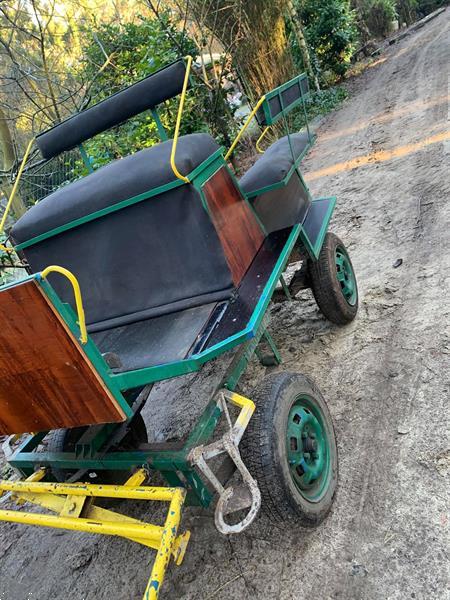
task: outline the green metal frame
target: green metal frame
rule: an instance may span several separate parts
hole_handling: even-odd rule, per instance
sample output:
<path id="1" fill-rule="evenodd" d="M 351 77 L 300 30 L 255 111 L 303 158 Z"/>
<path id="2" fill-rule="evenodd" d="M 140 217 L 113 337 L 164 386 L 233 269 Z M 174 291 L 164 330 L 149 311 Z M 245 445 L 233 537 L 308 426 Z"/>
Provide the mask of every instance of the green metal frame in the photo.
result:
<path id="1" fill-rule="evenodd" d="M 307 77 L 306 73 L 303 73 L 265 94 L 265 99 L 261 107 L 263 111 L 265 123 L 268 126 L 275 124 L 275 123 L 301 104 L 304 104 L 304 100 L 310 97 L 310 93 L 309 90 L 306 94 L 302 93 L 301 86 L 301 81 L 306 80 L 307 82 Z M 298 85 L 300 90 L 300 94 L 299 98 L 287 106 L 283 106 L 282 92 L 296 85 Z M 273 97 L 278 97 L 282 108 L 282 111 L 275 115 L 272 115 L 269 102 Z"/>
<path id="2" fill-rule="evenodd" d="M 79 144 L 78 148 L 83 161 L 89 172 L 93 174 L 94 170 L 91 157 L 88 155 L 83 145 Z"/>

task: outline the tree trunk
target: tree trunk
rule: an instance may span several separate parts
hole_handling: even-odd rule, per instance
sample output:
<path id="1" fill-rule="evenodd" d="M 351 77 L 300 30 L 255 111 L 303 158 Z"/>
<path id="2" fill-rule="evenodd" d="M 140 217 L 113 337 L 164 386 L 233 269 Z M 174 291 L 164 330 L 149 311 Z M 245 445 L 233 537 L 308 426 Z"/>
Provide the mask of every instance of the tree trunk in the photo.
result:
<path id="1" fill-rule="evenodd" d="M 313 83 L 316 91 L 320 91 L 320 85 L 316 74 L 312 68 L 309 51 L 303 31 L 301 20 L 293 4 L 292 0 L 288 0 L 288 9 L 292 28 L 295 35 L 302 55 L 303 63 L 308 75 Z"/>
<path id="2" fill-rule="evenodd" d="M 187 8 L 194 16 L 195 21 L 211 32 L 221 43 L 225 52 L 231 55 L 234 63 L 238 68 L 239 75 L 249 96 L 255 99 L 293 77 L 295 72 L 285 29 L 285 19 L 286 0 L 275 2 L 264 0 L 218 0 L 214 2 L 202 0 L 191 0 Z"/>
<path id="3" fill-rule="evenodd" d="M 8 121 L 2 109 L 0 107 L 0 145 L 2 152 L 2 171 L 9 171 L 13 168 L 16 158 L 15 150 L 9 126 Z M 16 218 L 18 218 L 26 212 L 26 207 L 17 190 L 11 207 L 11 210 Z M 2 188 L 1 190 L 7 198 L 11 192 L 12 188 L 6 176 L 3 176 L 1 184 Z"/>

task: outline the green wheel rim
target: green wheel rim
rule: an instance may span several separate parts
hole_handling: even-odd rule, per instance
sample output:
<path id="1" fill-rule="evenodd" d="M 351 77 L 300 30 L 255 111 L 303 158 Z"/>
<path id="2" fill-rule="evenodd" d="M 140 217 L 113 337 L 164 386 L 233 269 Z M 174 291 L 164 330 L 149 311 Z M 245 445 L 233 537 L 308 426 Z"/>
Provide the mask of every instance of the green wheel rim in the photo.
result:
<path id="1" fill-rule="evenodd" d="M 355 275 L 348 255 L 344 247 L 338 246 L 335 252 L 335 259 L 337 278 L 340 284 L 343 296 L 349 305 L 354 306 L 357 300 L 357 287 Z"/>
<path id="2" fill-rule="evenodd" d="M 318 408 L 315 401 L 308 395 L 302 395 L 296 399 L 289 413 L 286 434 L 287 455 L 291 477 L 294 484 L 301 495 L 309 501 L 316 502 L 322 497 L 329 483 L 331 468 L 331 458 L 330 445 L 321 412 Z"/>

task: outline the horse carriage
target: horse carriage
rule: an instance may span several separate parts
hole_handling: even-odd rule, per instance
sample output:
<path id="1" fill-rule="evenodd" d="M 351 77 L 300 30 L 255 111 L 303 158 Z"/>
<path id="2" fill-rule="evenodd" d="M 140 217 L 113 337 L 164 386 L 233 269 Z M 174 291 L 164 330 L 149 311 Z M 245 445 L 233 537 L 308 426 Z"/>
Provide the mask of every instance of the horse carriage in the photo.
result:
<path id="1" fill-rule="evenodd" d="M 17 478 L 0 482 L 0 492 L 18 502 L 38 505 L 47 511 L 0 509 L 0 520 L 124 537 L 157 551 L 144 598 L 157 598 L 169 560 L 182 563 L 190 532 L 179 532 L 183 503 L 207 507 L 215 502 L 215 523 L 221 534 L 239 533 L 253 522 L 261 504 L 271 519 L 315 527 L 329 511 L 337 485 L 337 451 L 331 417 L 323 397 L 310 379 L 300 374 L 277 371 L 263 378 L 250 399 L 235 391 L 252 355 L 268 363 L 257 347 L 262 341 L 271 349 L 270 362 L 277 364 L 281 359 L 268 330 L 269 305 L 279 282 L 288 301 L 292 290 L 282 276 L 292 256 L 302 257 L 302 269 L 294 277 L 297 287 L 311 287 L 321 312 L 332 322 L 343 325 L 354 319 L 359 304 L 356 280 L 346 247 L 328 228 L 336 201 L 335 197 L 312 198 L 298 167 L 314 140 L 309 130 L 285 135 L 271 145 L 238 181 L 228 159 L 253 117 L 262 129 L 283 121 L 293 109 L 304 109 L 309 92 L 307 76 L 302 74 L 260 98 L 228 153 L 207 133 L 179 134 L 185 96 L 189 89 L 191 57 L 178 60 L 37 136 L 35 141 L 45 161 L 79 146 L 90 172 L 84 177 L 61 187 L 27 210 L 8 233 L 12 247 L 27 266 L 28 277 L 0 287 L 0 435 L 8 436 L 3 448 Z M 202 398 L 204 409 L 189 433 L 174 440 L 150 440 L 141 413 L 153 383 L 190 374 L 226 352 L 230 363 L 211 397 Z M 148 109 L 156 120 L 162 142 L 94 170 L 82 143 Z M 112 510 L 105 498 L 169 502 L 164 525 L 149 524 Z M 169 140 L 158 115 L 158 105 L 181 94 L 174 138 Z M 147 482 L 157 471 L 167 484 L 155 486 Z"/>

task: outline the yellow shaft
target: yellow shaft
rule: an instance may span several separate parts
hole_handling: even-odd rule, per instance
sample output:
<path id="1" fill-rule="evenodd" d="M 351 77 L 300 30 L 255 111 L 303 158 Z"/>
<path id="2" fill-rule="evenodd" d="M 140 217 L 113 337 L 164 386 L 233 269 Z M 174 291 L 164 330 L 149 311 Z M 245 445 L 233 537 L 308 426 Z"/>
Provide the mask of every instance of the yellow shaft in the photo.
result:
<path id="1" fill-rule="evenodd" d="M 107 535 L 116 535 L 125 537 L 158 539 L 161 535 L 161 529 L 160 527 L 145 523 L 141 524 L 99 521 L 92 519 L 76 518 L 51 515 L 21 512 L 6 510 L 0 510 L 0 521 L 5 521 L 29 525 L 33 525 L 47 527 Z"/>
<path id="2" fill-rule="evenodd" d="M 55 265 L 49 265 L 41 273 L 42 278 L 46 278 L 51 272 L 56 272 L 65 276 L 70 282 L 73 288 L 78 316 L 78 322 L 81 334 L 80 339 L 83 344 L 87 343 L 88 338 L 83 305 L 80 287 L 78 280 L 72 272 L 63 267 Z"/>
<path id="3" fill-rule="evenodd" d="M 235 148 L 243 134 L 249 125 L 251 121 L 266 98 L 264 94 L 259 100 L 249 115 L 243 126 L 237 135 L 231 146 L 225 155 L 225 160 L 228 160 Z"/>
<path id="4" fill-rule="evenodd" d="M 29 143 L 27 147 L 21 164 L 16 178 L 8 201 L 2 218 L 0 222 L 0 233 L 3 232 L 7 217 L 10 209 L 17 190 L 20 179 L 28 157 L 35 139 L 36 138 L 32 138 Z"/>
<path id="5" fill-rule="evenodd" d="M 178 171 L 175 160 L 181 122 L 182 116 L 189 78 L 192 61 L 192 56 L 187 56 L 186 70 L 181 95 L 179 107 L 177 115 L 175 130 L 172 145 L 170 160 L 171 167 L 173 172 L 177 178 L 189 184 L 189 179 Z"/>
<path id="6" fill-rule="evenodd" d="M 150 487 L 146 486 L 138 487 L 131 487 L 108 485 L 82 484 L 79 483 L 75 484 L 17 481 L 0 481 L 0 491 L 6 491 L 30 493 L 43 493 L 67 495 L 93 497 L 116 498 L 144 500 L 154 500 L 170 502 L 178 488 Z"/>
<path id="7" fill-rule="evenodd" d="M 158 596 L 171 555 L 171 550 L 175 541 L 181 517 L 181 510 L 186 493 L 184 489 L 177 488 L 174 493 L 170 505 L 161 541 L 161 545 L 156 557 L 148 584 L 142 600 L 157 600 Z"/>

